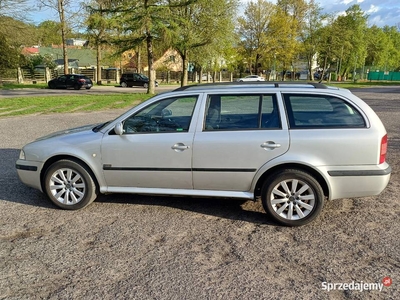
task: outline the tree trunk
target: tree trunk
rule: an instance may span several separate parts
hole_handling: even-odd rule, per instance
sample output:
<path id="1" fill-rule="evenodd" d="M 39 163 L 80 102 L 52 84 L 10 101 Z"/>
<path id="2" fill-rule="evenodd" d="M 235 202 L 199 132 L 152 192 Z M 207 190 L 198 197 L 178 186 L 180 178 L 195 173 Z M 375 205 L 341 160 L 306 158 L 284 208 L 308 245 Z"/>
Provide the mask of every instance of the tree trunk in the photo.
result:
<path id="1" fill-rule="evenodd" d="M 147 44 L 148 60 L 149 80 L 148 88 L 147 93 L 150 94 L 155 94 L 155 74 L 153 62 L 154 62 L 153 43 L 153 39 L 149 31 L 148 30 L 146 40 Z"/>
<path id="2" fill-rule="evenodd" d="M 182 87 L 187 85 L 188 83 L 188 74 L 187 70 L 188 66 L 188 50 L 184 50 L 182 54 L 182 70 L 181 81 L 181 85 Z"/>
<path id="3" fill-rule="evenodd" d="M 62 41 L 63 58 L 64 62 L 64 74 L 68 74 L 69 72 L 68 67 L 69 69 L 68 58 L 66 43 L 66 25 L 64 11 L 64 0 L 58 0 L 58 9 L 60 20 L 61 25 Z"/>
<path id="4" fill-rule="evenodd" d="M 137 64 L 137 72 L 140 73 L 142 72 L 141 67 L 141 46 L 138 46 L 137 51 L 137 61 L 136 66 Z"/>
<path id="5" fill-rule="evenodd" d="M 96 59 L 97 71 L 97 84 L 100 85 L 102 84 L 101 75 L 102 77 L 101 62 L 101 46 L 100 41 L 98 41 L 97 46 L 97 55 Z"/>

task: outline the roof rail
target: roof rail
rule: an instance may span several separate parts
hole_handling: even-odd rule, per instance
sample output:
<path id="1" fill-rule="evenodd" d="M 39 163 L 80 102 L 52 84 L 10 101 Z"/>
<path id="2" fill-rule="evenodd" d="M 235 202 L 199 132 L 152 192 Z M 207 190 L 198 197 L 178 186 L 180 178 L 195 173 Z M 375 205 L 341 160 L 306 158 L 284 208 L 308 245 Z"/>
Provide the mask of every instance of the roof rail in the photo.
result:
<path id="1" fill-rule="evenodd" d="M 228 82 L 210 83 L 189 85 L 177 88 L 173 91 L 182 91 L 194 89 L 198 89 L 219 88 L 219 87 L 223 88 L 244 86 L 249 87 L 254 87 L 275 88 L 284 87 L 288 88 L 293 87 L 313 88 L 326 89 L 329 87 L 324 84 L 315 82 L 304 82 L 282 81 L 261 81 L 263 82 L 257 81 L 259 82 Z"/>

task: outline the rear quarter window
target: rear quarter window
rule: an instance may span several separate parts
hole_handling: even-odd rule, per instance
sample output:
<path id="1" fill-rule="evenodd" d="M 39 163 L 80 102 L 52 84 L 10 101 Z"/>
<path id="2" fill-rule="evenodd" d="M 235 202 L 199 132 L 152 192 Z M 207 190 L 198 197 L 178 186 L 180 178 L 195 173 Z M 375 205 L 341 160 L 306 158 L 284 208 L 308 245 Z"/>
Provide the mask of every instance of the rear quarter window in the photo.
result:
<path id="1" fill-rule="evenodd" d="M 362 128 L 367 126 L 364 119 L 360 112 L 352 105 L 343 99 L 328 95 L 315 95 L 293 94 L 285 94 L 283 95 L 288 116 L 290 128 Z"/>

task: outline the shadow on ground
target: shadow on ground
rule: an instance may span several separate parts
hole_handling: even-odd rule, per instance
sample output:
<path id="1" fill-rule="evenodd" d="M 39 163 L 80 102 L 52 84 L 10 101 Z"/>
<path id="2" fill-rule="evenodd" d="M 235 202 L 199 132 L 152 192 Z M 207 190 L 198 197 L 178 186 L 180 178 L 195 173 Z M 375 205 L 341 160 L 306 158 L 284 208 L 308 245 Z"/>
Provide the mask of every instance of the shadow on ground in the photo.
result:
<path id="1" fill-rule="evenodd" d="M 160 196 L 151 196 L 128 194 L 111 194 L 109 195 L 99 195 L 94 204 L 99 203 L 107 203 L 156 206 L 170 207 L 228 219 L 241 220 L 261 224 L 268 224 L 275 225 L 263 211 L 259 202 L 255 202 L 239 199 L 211 198 L 180 197 Z M 19 179 L 16 171 L 15 164 L 19 154 L 20 149 L 0 149 L 0 158 L 3 162 L 0 172 L 0 201 L 5 201 L 34 206 L 52 209 L 57 209 L 44 194 L 39 191 L 24 185 Z"/>

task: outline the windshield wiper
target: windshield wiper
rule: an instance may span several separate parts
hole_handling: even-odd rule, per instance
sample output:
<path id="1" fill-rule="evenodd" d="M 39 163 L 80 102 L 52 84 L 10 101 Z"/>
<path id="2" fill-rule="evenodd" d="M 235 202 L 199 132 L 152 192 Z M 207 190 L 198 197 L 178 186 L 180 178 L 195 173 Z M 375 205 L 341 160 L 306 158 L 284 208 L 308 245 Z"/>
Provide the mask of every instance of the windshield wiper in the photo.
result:
<path id="1" fill-rule="evenodd" d="M 111 122 L 109 121 L 107 121 L 107 122 L 99 124 L 92 129 L 93 132 L 97 132 L 101 130 L 103 128 Z"/>

